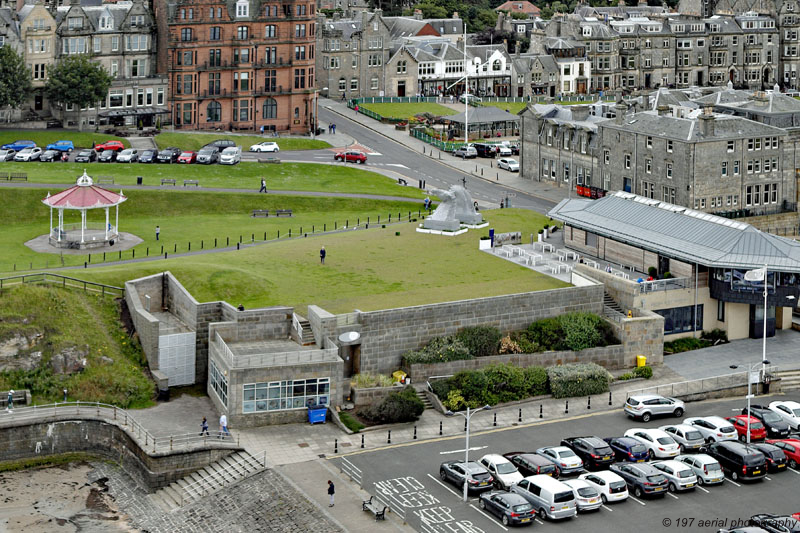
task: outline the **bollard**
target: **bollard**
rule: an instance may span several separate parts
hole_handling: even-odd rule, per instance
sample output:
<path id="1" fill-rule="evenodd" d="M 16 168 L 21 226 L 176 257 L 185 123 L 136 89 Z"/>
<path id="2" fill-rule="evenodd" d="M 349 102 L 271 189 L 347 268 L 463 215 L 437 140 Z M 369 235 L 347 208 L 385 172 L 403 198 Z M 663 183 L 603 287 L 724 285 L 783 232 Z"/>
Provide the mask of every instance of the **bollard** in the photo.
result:
<path id="1" fill-rule="evenodd" d="M 361 448 L 363 449 L 365 447 L 364 438 L 364 434 L 362 434 L 361 437 Z"/>
<path id="2" fill-rule="evenodd" d="M 243 237 L 240 233 L 240 236 L 239 243 L 242 243 L 243 241 Z"/>
<path id="3" fill-rule="evenodd" d="M 290 228 L 288 233 L 288 237 L 291 238 L 292 234 L 291 228 Z"/>
<path id="4" fill-rule="evenodd" d="M 226 247 L 229 246 L 229 237 L 226 237 Z"/>
<path id="5" fill-rule="evenodd" d="M 499 181 L 499 171 L 496 175 L 496 181 Z"/>
<path id="6" fill-rule="evenodd" d="M 467 430 L 468 422 L 466 418 L 465 417 L 464 426 L 464 431 L 466 432 Z"/>
<path id="7" fill-rule="evenodd" d="M 315 225 L 312 225 L 312 234 L 315 233 Z"/>
<path id="8" fill-rule="evenodd" d="M 251 233 L 251 243 L 254 243 L 254 233 Z"/>
<path id="9" fill-rule="evenodd" d="M 544 405 L 540 404 L 540 412 L 539 417 L 540 419 L 543 418 L 543 406 Z"/>
<path id="10" fill-rule="evenodd" d="M 565 414 L 568 414 L 569 410 L 568 412 L 568 400 L 566 400 L 565 403 Z"/>
<path id="11" fill-rule="evenodd" d="M 87 262 L 84 262 L 84 268 L 88 268 L 88 266 Z"/>
<path id="12" fill-rule="evenodd" d="M 217 238 L 215 238 L 214 241 L 214 248 L 217 248 Z"/>
<path id="13" fill-rule="evenodd" d="M 164 252 L 164 247 L 162 244 L 161 248 L 161 252 L 159 253 L 163 254 Z"/>
<path id="14" fill-rule="evenodd" d="M 149 247 L 146 247 L 146 256 L 149 257 Z"/>
<path id="15" fill-rule="evenodd" d="M 164 252 L 164 259 L 167 259 L 168 257 L 168 253 L 166 252 Z"/>
<path id="16" fill-rule="evenodd" d="M 590 410 L 591 408 L 591 397 L 590 395 L 587 399 L 587 410 Z"/>
<path id="17" fill-rule="evenodd" d="M 391 444 L 391 430 L 388 430 L 387 444 Z"/>
<path id="18" fill-rule="evenodd" d="M 266 241 L 267 239 L 267 234 L 268 233 L 264 232 L 264 236 L 263 240 Z M 202 244 L 202 241 L 201 242 Z"/>
<path id="19" fill-rule="evenodd" d="M 440 421 L 439 433 L 440 437 L 443 433 L 442 430 L 442 421 Z"/>
<path id="20" fill-rule="evenodd" d="M 189 240 L 188 245 L 188 251 L 191 251 L 191 243 Z"/>
<path id="21" fill-rule="evenodd" d="M 484 170 L 485 169 L 481 168 L 481 176 L 485 175 L 484 174 Z"/>
<path id="22" fill-rule="evenodd" d="M 106 260 L 106 252 L 103 252 L 103 262 L 107 261 Z"/>
<path id="23" fill-rule="evenodd" d="M 92 253 L 88 254 L 88 262 L 91 263 L 91 254 Z"/>
<path id="24" fill-rule="evenodd" d="M 338 224 L 336 220 L 334 223 L 334 229 L 335 231 L 338 227 Z"/>
<path id="25" fill-rule="evenodd" d="M 236 249 L 239 250 L 240 248 L 240 243 L 236 243 Z"/>
<path id="26" fill-rule="evenodd" d="M 415 425 L 414 427 L 413 440 L 416 440 L 417 438 L 417 426 Z"/>
<path id="27" fill-rule="evenodd" d="M 608 405 L 611 406 L 612 404 L 612 393 L 613 392 L 609 391 L 609 396 Z"/>
<path id="28" fill-rule="evenodd" d="M 519 408 L 518 418 L 518 422 L 522 422 L 522 408 Z"/>
<path id="29" fill-rule="evenodd" d="M 323 232 L 326 232 L 326 223 L 324 223 L 323 226 Z"/>
<path id="30" fill-rule="evenodd" d="M 205 249 L 204 248 L 204 240 L 201 239 L 201 250 Z"/>
<path id="31" fill-rule="evenodd" d="M 493 426 L 497 427 L 497 414 L 495 411 L 493 419 Z"/>
<path id="32" fill-rule="evenodd" d="M 336 454 L 338 454 L 338 439 L 335 439 L 334 452 Z"/>
<path id="33" fill-rule="evenodd" d="M 135 258 L 135 249 L 132 249 L 132 258 L 136 259 Z"/>
<path id="34" fill-rule="evenodd" d="M 357 226 L 360 225 L 360 218 L 361 217 L 357 218 Z"/>

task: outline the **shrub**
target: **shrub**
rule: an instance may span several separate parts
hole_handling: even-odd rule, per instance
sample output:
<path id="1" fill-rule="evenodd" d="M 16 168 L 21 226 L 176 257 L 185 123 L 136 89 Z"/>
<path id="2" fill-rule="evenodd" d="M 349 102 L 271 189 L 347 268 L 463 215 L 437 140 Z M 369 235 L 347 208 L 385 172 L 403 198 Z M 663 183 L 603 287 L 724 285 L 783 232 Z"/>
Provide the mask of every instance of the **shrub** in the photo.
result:
<path id="1" fill-rule="evenodd" d="M 668 272 L 665 272 L 663 277 L 664 279 L 668 279 L 673 278 L 673 274 L 672 276 L 671 272 L 667 271 Z"/>
<path id="2" fill-rule="evenodd" d="M 425 364 L 469 359 L 473 358 L 466 346 L 459 340 L 452 336 L 438 337 L 431 340 L 425 347 L 418 351 L 414 351 L 406 353 L 403 358 L 406 365 L 418 363 L 425 363 Z"/>
<path id="3" fill-rule="evenodd" d="M 457 390 L 450 390 L 446 398 L 442 403 L 445 408 L 451 411 L 455 412 L 460 410 L 465 407 L 465 401 L 460 391 L 456 389 Z"/>
<path id="4" fill-rule="evenodd" d="M 362 373 L 354 375 L 351 379 L 351 386 L 355 388 L 391 387 L 394 383 L 392 377 L 390 376 L 379 374 Z"/>
<path id="5" fill-rule="evenodd" d="M 656 279 L 658 270 L 657 269 L 655 266 L 649 266 L 647 270 L 649 276 L 650 276 Z"/>
<path id="6" fill-rule="evenodd" d="M 532 323 L 527 329 L 527 337 L 529 341 L 538 345 L 545 350 L 558 350 L 563 349 L 563 332 L 561 322 L 558 318 L 546 318 Z"/>
<path id="7" fill-rule="evenodd" d="M 430 383 L 432 391 L 438 398 L 443 399 L 447 397 L 452 388 L 450 384 L 450 379 L 439 379 L 431 382 Z"/>
<path id="8" fill-rule="evenodd" d="M 594 395 L 609 391 L 610 374 L 603 368 L 593 363 L 574 364 L 553 366 L 546 368 L 551 391 L 554 398 L 561 398 Z"/>
<path id="9" fill-rule="evenodd" d="M 641 377 L 646 379 L 650 379 L 653 375 L 653 371 L 651 367 L 647 366 L 643 366 L 634 368 L 633 374 L 637 377 Z"/>
<path id="10" fill-rule="evenodd" d="M 546 370 L 542 367 L 536 366 L 528 367 L 523 370 L 525 382 L 527 387 L 528 396 L 538 396 L 547 394 L 548 390 L 548 378 Z"/>
<path id="11" fill-rule="evenodd" d="M 692 337 L 687 337 L 678 339 L 674 341 L 664 342 L 664 354 L 673 354 L 707 347 L 712 345 L 711 341 L 704 339 L 696 339 Z"/>
<path id="12" fill-rule="evenodd" d="M 547 394 L 547 373 L 543 367 L 530 367 L 523 369 L 510 364 L 493 364 L 481 370 L 469 371 L 463 371 L 448 379 L 436 381 L 431 384 L 433 391 L 442 402 L 444 407 L 453 411 L 460 410 L 466 407 L 475 408 L 487 405 L 522 400 L 532 396 Z"/>
<path id="13" fill-rule="evenodd" d="M 339 418 L 341 421 L 347 428 L 357 434 L 362 428 L 363 430 L 365 426 L 360 422 L 349 414 L 345 412 L 339 412 Z"/>
<path id="14" fill-rule="evenodd" d="M 510 336 L 506 336 L 501 339 L 500 343 L 499 354 L 515 354 L 524 353 L 519 343 L 514 340 L 512 340 Z"/>
<path id="15" fill-rule="evenodd" d="M 456 389 L 460 391 L 465 400 L 465 404 L 473 409 L 488 404 L 492 404 L 490 396 L 489 383 L 487 376 L 484 372 L 480 371 L 462 371 L 455 374 L 450 380 L 452 389 Z"/>
<path id="16" fill-rule="evenodd" d="M 544 231 L 544 229 L 539 229 L 538 232 L 539 235 L 542 235 Z"/>
<path id="17" fill-rule="evenodd" d="M 617 378 L 617 380 L 622 381 L 630 380 L 635 378 L 636 377 L 637 377 L 634 373 L 630 372 L 628 372 L 621 375 Z"/>
<path id="18" fill-rule="evenodd" d="M 424 405 L 417 395 L 415 390 L 411 387 L 406 387 L 403 391 L 391 393 L 387 396 L 378 404 L 368 406 L 362 414 L 366 418 L 379 424 L 388 424 L 402 422 L 407 422 L 417 420 L 424 410 Z"/>
<path id="19" fill-rule="evenodd" d="M 462 343 L 473 357 L 480 357 L 494 355 L 498 354 L 498 348 L 502 335 L 499 329 L 493 326 L 473 326 L 462 329 L 456 334 L 455 338 Z"/>
<path id="20" fill-rule="evenodd" d="M 488 382 L 488 389 L 485 396 L 486 402 L 491 405 L 519 400 L 528 397 L 528 387 L 523 369 L 511 364 L 494 364 L 486 367 L 482 370 L 486 377 Z"/>
<path id="21" fill-rule="evenodd" d="M 597 346 L 603 341 L 603 337 L 600 331 L 599 326 L 603 319 L 596 315 L 589 313 L 576 312 L 565 314 L 560 317 L 561 326 L 564 334 L 563 341 L 567 348 L 574 351 L 578 351 Z"/>
<path id="22" fill-rule="evenodd" d="M 713 343 L 723 342 L 728 343 L 728 337 L 726 331 L 716 328 L 710 331 L 703 331 L 701 334 L 701 338 L 712 342 Z"/>

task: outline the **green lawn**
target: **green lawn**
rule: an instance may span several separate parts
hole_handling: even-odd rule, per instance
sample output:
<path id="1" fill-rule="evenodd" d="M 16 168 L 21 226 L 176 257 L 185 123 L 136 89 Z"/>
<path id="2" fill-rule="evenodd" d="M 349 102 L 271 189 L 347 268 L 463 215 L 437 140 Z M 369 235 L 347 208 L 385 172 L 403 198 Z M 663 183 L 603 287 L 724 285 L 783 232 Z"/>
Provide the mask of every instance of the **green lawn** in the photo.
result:
<path id="1" fill-rule="evenodd" d="M 253 145 L 267 140 L 277 142 L 281 150 L 308 150 L 329 148 L 330 144 L 324 141 L 309 138 L 291 137 L 286 138 L 282 137 L 274 138 L 267 136 L 256 136 L 212 134 L 167 132 L 155 136 L 156 145 L 161 149 L 171 146 L 175 146 L 185 150 L 197 150 L 206 144 L 216 140 L 232 140 L 246 151 Z"/>
<path id="2" fill-rule="evenodd" d="M 419 199 L 424 198 L 424 193 L 416 188 L 399 186 L 396 181 L 382 175 L 359 168 L 352 164 L 325 165 L 306 163 L 291 163 L 271 164 L 244 162 L 234 166 L 220 165 L 209 165 L 98 163 L 85 164 L 75 163 L 42 163 L 38 162 L 22 163 L 6 162 L 0 164 L 0 174 L 7 172 L 26 172 L 30 182 L 60 184 L 65 187 L 75 183 L 75 179 L 82 174 L 85 168 L 90 177 L 109 176 L 114 177 L 115 185 L 106 187 L 113 189 L 121 185 L 135 185 L 137 176 L 142 176 L 144 185 L 160 185 L 161 178 L 175 178 L 180 189 L 184 179 L 198 179 L 201 187 L 208 187 L 259 190 L 261 177 L 265 177 L 269 191 L 289 190 L 373 194 L 398 196 Z M 55 187 L 51 194 L 60 189 Z"/>
<path id="3" fill-rule="evenodd" d="M 363 107 L 386 118 L 407 119 L 416 115 L 424 113 L 429 113 L 436 116 L 446 116 L 459 113 L 448 107 L 436 103 L 422 102 L 416 103 L 369 103 L 359 104 Z"/>
<path id="4" fill-rule="evenodd" d="M 529 104 L 526 102 L 483 102 L 482 105 L 487 106 L 491 106 L 496 107 L 509 112 L 513 114 L 517 114 L 524 109 Z"/>
<path id="5" fill-rule="evenodd" d="M 123 138 L 98 133 L 78 132 L 70 130 L 51 130 L 6 130 L 0 131 L 0 145 L 7 144 L 17 140 L 30 140 L 36 142 L 37 145 L 43 148 L 48 144 L 52 143 L 59 140 L 71 140 L 74 144 L 76 148 L 90 148 L 93 142 L 97 144 L 110 140 L 117 140 L 122 142 L 126 147 L 130 146 L 129 142 Z"/>
<path id="6" fill-rule="evenodd" d="M 447 237 L 416 233 L 414 222 L 380 228 L 283 241 L 232 252 L 174 258 L 153 262 L 112 266 L 70 273 L 78 277 L 116 285 L 132 278 L 170 270 L 199 301 L 222 299 L 249 307 L 288 305 L 305 314 L 307 304 L 316 304 L 333 313 L 348 312 L 354 309 L 372 310 L 563 287 L 563 282 L 478 250 L 478 240 L 487 230 L 472 230 L 458 237 Z M 508 209 L 488 211 L 485 215 L 497 232 L 520 230 L 524 234 L 532 233 L 543 225 L 545 217 L 527 210 Z M 325 266 L 320 266 L 318 251 L 323 244 L 328 252 Z M 182 224 L 182 216 L 175 224 Z M 166 228 L 167 235 L 174 228 Z"/>

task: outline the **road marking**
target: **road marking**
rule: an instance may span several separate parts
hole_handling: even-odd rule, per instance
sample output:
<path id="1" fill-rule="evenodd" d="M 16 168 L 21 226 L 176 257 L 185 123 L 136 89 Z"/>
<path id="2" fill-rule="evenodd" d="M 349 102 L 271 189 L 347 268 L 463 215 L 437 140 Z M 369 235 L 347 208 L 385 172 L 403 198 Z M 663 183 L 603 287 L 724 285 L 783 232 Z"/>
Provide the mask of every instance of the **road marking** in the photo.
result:
<path id="1" fill-rule="evenodd" d="M 667 495 L 668 495 L 677 500 L 679 499 L 678 497 L 673 494 L 668 492 Z"/>
<path id="2" fill-rule="evenodd" d="M 706 489 L 700 486 L 697 487 L 697 488 L 708 494 L 709 493 L 711 492 Z"/>
<path id="3" fill-rule="evenodd" d="M 605 504 L 601 504 L 601 506 L 609 512 L 613 512 L 613 510 L 606 505 Z"/>
<path id="4" fill-rule="evenodd" d="M 644 506 L 646 506 L 646 503 L 643 502 L 633 496 L 630 496 L 629 494 L 629 498 L 635 501 L 641 505 Z"/>
<path id="5" fill-rule="evenodd" d="M 506 531 L 508 531 L 508 529 L 502 525 L 498 523 L 493 519 L 486 513 L 477 507 L 471 504 L 470 503 L 470 507 L 471 507 L 483 515 L 492 522 L 497 524 L 496 525 Z"/>
<path id="6" fill-rule="evenodd" d="M 464 495 L 457 492 L 450 487 L 445 484 L 435 477 L 430 474 L 427 474 L 430 478 L 455 495 L 461 499 Z"/>
<path id="7" fill-rule="evenodd" d="M 389 166 L 397 167 L 401 168 L 408 169 L 410 168 L 402 164 L 397 164 L 387 163 L 384 165 Z"/>
<path id="8" fill-rule="evenodd" d="M 741 485 L 727 478 L 724 478 L 725 480 L 726 481 L 733 484 L 738 487 L 741 487 Z"/>
<path id="9" fill-rule="evenodd" d="M 463 449 L 457 449 L 459 450 L 454 450 L 439 452 L 441 456 L 442 455 L 456 453 L 463 453 L 466 451 Z M 481 446 L 479 447 L 473 447 L 468 450 L 470 451 L 475 451 L 487 448 L 487 446 Z"/>
<path id="10" fill-rule="evenodd" d="M 544 525 L 544 522 L 537 518 L 534 519 L 534 520 L 541 525 Z"/>
<path id="11" fill-rule="evenodd" d="M 765 479 L 769 481 L 773 481 L 772 480 L 770 477 L 766 476 L 765 475 Z"/>
<path id="12" fill-rule="evenodd" d="M 796 471 L 798 470 L 792 469 L 790 467 L 789 471 L 790 471 L 796 474 L 796 475 L 800 475 L 800 472 Z"/>

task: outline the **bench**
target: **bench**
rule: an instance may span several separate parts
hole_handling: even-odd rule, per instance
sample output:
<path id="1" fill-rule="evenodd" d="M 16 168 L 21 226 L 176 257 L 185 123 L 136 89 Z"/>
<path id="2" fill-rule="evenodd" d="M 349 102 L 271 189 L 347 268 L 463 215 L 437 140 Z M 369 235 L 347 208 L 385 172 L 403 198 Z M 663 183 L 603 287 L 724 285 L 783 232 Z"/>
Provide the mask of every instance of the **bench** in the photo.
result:
<path id="1" fill-rule="evenodd" d="M 23 181 L 27 182 L 28 178 L 26 173 L 10 173 L 9 176 L 8 180 L 11 181 Z"/>
<path id="2" fill-rule="evenodd" d="M 373 501 L 374 496 L 370 496 L 369 500 L 362 501 L 362 510 L 371 512 L 375 517 L 375 521 L 381 520 L 385 520 L 385 513 L 387 509 L 387 506 Z"/>
<path id="3" fill-rule="evenodd" d="M 162 178 L 161 181 L 161 185 L 170 184 L 174 186 L 176 185 L 176 179 Z"/>
<path id="4" fill-rule="evenodd" d="M 292 215 L 292 210 L 290 209 L 280 209 L 275 211 L 275 216 L 279 217 L 280 216 L 286 216 L 291 217 Z"/>
<path id="5" fill-rule="evenodd" d="M 21 389 L 19 390 L 15 390 L 12 396 L 14 406 L 26 405 L 30 405 L 31 401 L 31 395 L 29 389 Z M 7 390 L 5 391 L 0 391 L 0 406 L 4 408 L 7 407 L 7 400 L 9 391 Z"/>
<path id="6" fill-rule="evenodd" d="M 98 184 L 114 184 L 114 178 L 110 177 L 98 177 Z"/>
<path id="7" fill-rule="evenodd" d="M 190 179 L 186 180 L 183 180 L 183 186 L 185 187 L 188 185 L 194 185 L 195 187 L 199 187 L 199 180 L 195 180 Z"/>
<path id="8" fill-rule="evenodd" d="M 269 215 L 269 211 L 267 210 L 254 209 L 253 211 L 252 209 L 252 217 L 262 217 L 267 218 Z"/>
<path id="9" fill-rule="evenodd" d="M 267 158 L 258 160 L 262 163 L 277 163 L 275 164 L 282 163 L 280 159 L 276 157 L 269 157 Z"/>
<path id="10" fill-rule="evenodd" d="M 0 173 L 0 180 L 4 180 L 8 181 L 9 179 L 9 175 L 6 171 L 6 173 Z"/>
<path id="11" fill-rule="evenodd" d="M 402 186 L 407 186 L 408 184 L 407 180 L 403 179 L 404 178 L 399 178 L 398 180 L 398 184 Z"/>

